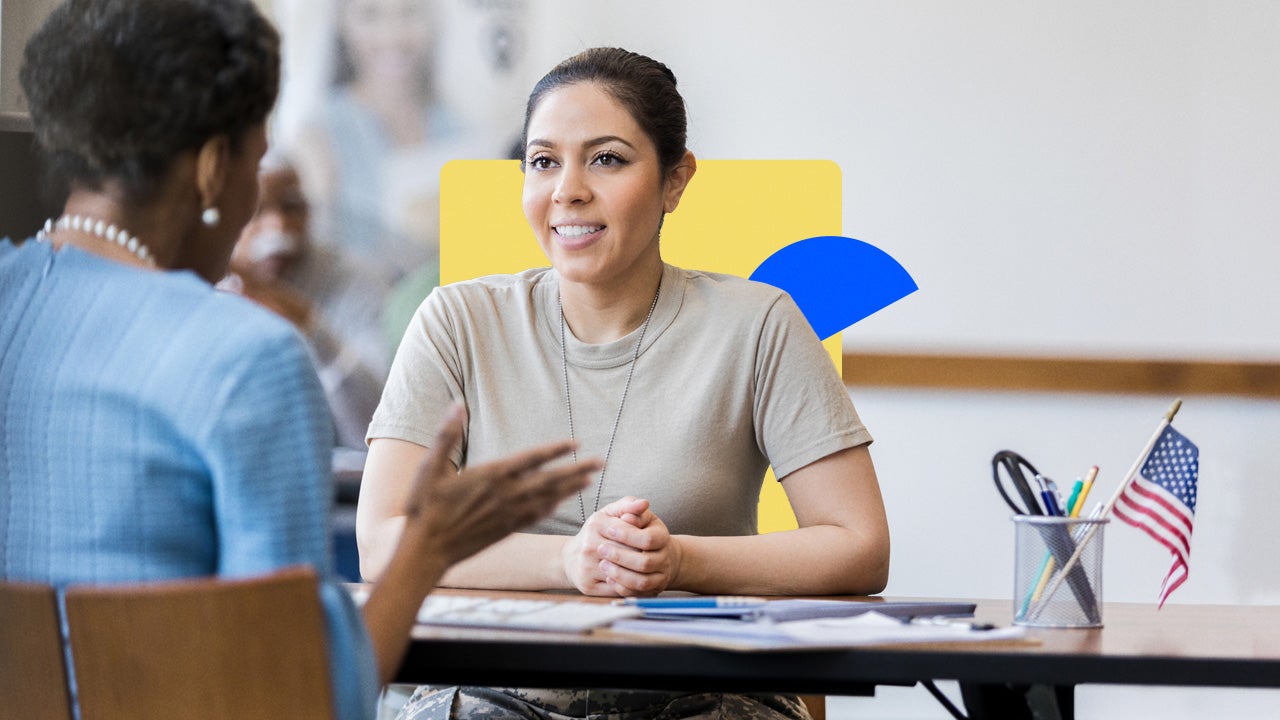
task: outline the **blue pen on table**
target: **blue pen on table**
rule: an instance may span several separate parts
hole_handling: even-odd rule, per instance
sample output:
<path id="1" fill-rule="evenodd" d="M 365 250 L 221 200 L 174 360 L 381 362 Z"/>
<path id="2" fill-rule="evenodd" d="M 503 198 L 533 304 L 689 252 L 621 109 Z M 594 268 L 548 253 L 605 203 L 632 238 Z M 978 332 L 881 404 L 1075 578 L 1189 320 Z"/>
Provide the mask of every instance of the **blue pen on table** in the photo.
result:
<path id="1" fill-rule="evenodd" d="M 764 598 L 743 596 L 696 596 L 692 597 L 664 597 L 630 598 L 614 601 L 614 604 L 633 606 L 641 608 L 678 609 L 693 608 L 735 608 L 759 606 L 767 602 Z"/>

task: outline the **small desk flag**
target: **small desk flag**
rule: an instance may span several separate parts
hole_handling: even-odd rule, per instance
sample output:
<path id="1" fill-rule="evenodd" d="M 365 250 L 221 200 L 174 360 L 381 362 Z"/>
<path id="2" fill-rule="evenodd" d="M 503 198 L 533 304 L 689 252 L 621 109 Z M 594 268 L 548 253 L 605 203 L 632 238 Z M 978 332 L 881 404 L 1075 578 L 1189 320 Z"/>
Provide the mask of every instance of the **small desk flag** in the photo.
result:
<path id="1" fill-rule="evenodd" d="M 1166 427 L 1141 467 L 1120 495 L 1114 506 L 1114 514 L 1125 522 L 1142 530 L 1170 551 L 1173 556 L 1173 563 L 1161 587 L 1158 600 L 1161 608 L 1169 595 L 1188 578 L 1188 560 L 1197 493 L 1198 469 L 1198 447 L 1170 426 Z"/>

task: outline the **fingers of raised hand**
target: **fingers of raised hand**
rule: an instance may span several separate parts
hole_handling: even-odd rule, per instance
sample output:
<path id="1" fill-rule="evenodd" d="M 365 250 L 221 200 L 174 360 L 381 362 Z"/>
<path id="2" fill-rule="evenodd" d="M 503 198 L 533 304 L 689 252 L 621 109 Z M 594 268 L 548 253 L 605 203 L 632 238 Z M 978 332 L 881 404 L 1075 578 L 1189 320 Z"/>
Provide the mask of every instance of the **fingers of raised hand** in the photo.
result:
<path id="1" fill-rule="evenodd" d="M 421 502 L 423 493 L 440 492 L 440 486 L 452 473 L 449 464 L 449 454 L 461 439 L 464 409 L 460 403 L 455 403 L 449 409 L 444 420 L 437 430 L 435 441 L 422 459 L 417 469 L 413 487 L 405 509 L 407 515 L 414 516 L 421 510 Z"/>
<path id="2" fill-rule="evenodd" d="M 573 442 L 567 440 L 559 442 L 542 445 L 490 463 L 483 467 L 496 476 L 508 476 L 512 477 L 536 470 L 548 462 L 568 454 L 576 447 Z M 579 465 L 587 463 L 595 463 L 595 469 L 599 470 L 600 462 L 595 460 L 583 460 Z"/>
<path id="3" fill-rule="evenodd" d="M 512 497 L 521 501 L 544 506 L 549 510 L 565 497 L 586 487 L 590 482 L 590 478 L 599 468 L 599 463 L 589 460 L 545 470 L 530 470 L 507 476 Z"/>
<path id="4" fill-rule="evenodd" d="M 428 457 L 434 460 L 436 455 L 442 460 L 447 458 L 452 449 L 462 440 L 463 428 L 466 415 L 465 406 L 459 402 L 455 402 L 448 409 L 443 420 L 437 430 L 435 442 L 431 452 Z"/>

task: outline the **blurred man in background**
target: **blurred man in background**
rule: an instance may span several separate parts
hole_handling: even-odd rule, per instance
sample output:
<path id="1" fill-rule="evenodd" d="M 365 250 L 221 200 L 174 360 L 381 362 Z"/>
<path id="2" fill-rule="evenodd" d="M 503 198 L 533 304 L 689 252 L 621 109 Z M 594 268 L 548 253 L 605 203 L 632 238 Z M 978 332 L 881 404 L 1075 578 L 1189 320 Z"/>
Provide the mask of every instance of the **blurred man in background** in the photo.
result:
<path id="1" fill-rule="evenodd" d="M 285 158 L 267 155 L 259 168 L 259 209 L 245 227 L 232 255 L 231 274 L 219 287 L 242 294 L 294 322 L 310 341 L 333 414 L 337 446 L 364 449 L 364 434 L 380 396 L 390 359 L 381 321 L 390 281 L 361 258 L 344 254 L 337 246 L 313 243 L 310 233 L 310 208 L 295 169 Z"/>

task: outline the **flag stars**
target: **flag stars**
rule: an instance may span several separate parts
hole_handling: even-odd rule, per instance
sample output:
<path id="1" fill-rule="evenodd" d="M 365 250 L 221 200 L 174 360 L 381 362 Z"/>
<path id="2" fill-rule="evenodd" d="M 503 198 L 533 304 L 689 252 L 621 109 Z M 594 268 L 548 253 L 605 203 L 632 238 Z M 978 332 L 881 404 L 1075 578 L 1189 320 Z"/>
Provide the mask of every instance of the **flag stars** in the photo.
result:
<path id="1" fill-rule="evenodd" d="M 1198 448 L 1170 426 L 1166 425 L 1136 476 L 1124 488 L 1113 510 L 1119 519 L 1142 530 L 1169 550 L 1173 556 L 1173 563 L 1160 590 L 1159 601 L 1161 606 L 1169 594 L 1186 580 L 1188 575 L 1187 557 L 1190 551 L 1190 538 L 1197 497 L 1198 463 Z"/>

